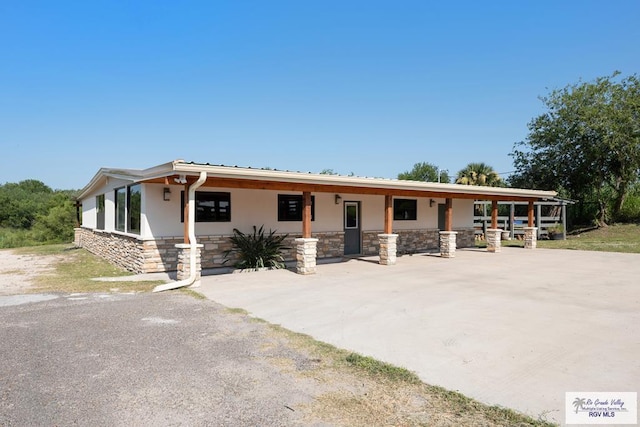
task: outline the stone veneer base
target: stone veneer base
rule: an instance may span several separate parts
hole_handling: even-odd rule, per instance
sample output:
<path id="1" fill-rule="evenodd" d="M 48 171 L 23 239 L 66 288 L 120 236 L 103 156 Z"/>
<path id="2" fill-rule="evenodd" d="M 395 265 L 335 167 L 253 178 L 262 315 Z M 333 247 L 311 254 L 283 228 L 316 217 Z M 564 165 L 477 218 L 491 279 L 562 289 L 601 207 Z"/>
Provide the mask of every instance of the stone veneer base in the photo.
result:
<path id="1" fill-rule="evenodd" d="M 137 274 L 144 273 L 174 271 L 178 271 L 178 250 L 174 245 L 184 243 L 184 236 L 170 236 L 160 237 L 155 240 L 147 240 L 114 232 L 102 231 L 82 227 L 75 229 L 75 244 L 101 257 L 118 266 Z M 425 252 L 438 249 L 439 234 L 437 229 L 397 230 L 396 250 L 397 254 Z M 232 266 L 235 260 L 232 256 L 224 265 L 224 252 L 232 248 L 228 235 L 204 235 L 198 237 L 198 243 L 203 245 L 201 257 L 202 268 L 207 269 Z M 317 259 L 344 257 L 344 231 L 313 233 L 313 237 L 318 239 L 316 247 Z M 383 231 L 362 231 L 362 255 L 379 255 L 379 235 Z M 467 229 L 457 229 L 457 247 L 474 247 L 474 228 Z M 296 240 L 301 235 L 290 235 L 283 241 L 287 248 L 283 253 L 285 261 L 296 261 Z"/>

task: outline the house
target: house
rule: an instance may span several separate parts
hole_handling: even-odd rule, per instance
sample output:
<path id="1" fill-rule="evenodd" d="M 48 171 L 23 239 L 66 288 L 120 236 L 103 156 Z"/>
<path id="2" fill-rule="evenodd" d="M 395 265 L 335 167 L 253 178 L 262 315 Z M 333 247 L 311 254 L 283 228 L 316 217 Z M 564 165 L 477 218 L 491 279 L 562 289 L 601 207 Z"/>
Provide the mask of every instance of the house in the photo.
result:
<path id="1" fill-rule="evenodd" d="M 555 196 L 555 192 L 544 191 L 319 174 L 202 164 L 178 160 L 141 170 L 101 168 L 78 196 L 82 207 L 81 226 L 76 229 L 75 244 L 135 273 L 177 271 L 181 277 L 198 273 L 201 268 L 222 267 L 225 251 L 231 247 L 229 240 L 234 228 L 249 233 L 254 225 L 287 233 L 291 251 L 285 255 L 288 260 L 297 260 L 297 271 L 306 274 L 315 272 L 316 259 L 360 255 L 379 255 L 381 264 L 393 264 L 397 254 L 439 250 L 444 258 L 455 256 L 456 247 L 474 246 L 474 200 L 490 200 L 494 205 L 492 227 L 498 239 L 489 239 L 489 251 L 499 252 L 500 232 L 497 228 L 497 201 L 529 202 L 529 228 L 533 228 L 533 202 Z M 535 248 L 535 232 L 528 232 L 527 247 Z"/>

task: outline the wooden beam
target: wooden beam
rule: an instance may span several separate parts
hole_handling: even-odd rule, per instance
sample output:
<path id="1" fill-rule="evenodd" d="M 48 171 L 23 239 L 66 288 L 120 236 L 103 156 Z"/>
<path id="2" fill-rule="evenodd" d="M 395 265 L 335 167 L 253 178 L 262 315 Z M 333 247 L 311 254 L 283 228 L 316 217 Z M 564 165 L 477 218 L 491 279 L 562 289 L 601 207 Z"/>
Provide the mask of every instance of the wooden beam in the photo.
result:
<path id="1" fill-rule="evenodd" d="M 528 206 L 528 227 L 534 227 L 534 203 L 533 201 L 529 201 Z"/>
<path id="2" fill-rule="evenodd" d="M 209 177 L 204 185 L 205 187 L 273 190 L 281 191 L 323 193 L 337 193 L 367 195 L 392 195 L 398 197 L 448 198 L 457 199 L 487 200 L 508 201 L 521 201 L 525 202 L 538 200 L 535 198 L 519 196 L 497 195 L 487 195 L 468 193 L 441 192 L 430 190 L 393 189 L 378 187 L 353 186 L 334 184 L 309 184 L 281 181 L 267 181 L 251 179 Z M 165 177 L 143 181 L 147 183 L 165 184 Z"/>
<path id="3" fill-rule="evenodd" d="M 183 241 L 185 243 L 189 243 L 189 195 L 189 184 L 185 184 L 184 189 L 184 200 L 183 213 L 184 217 L 183 236 L 184 234 Z"/>
<path id="4" fill-rule="evenodd" d="M 453 229 L 453 224 L 452 226 L 453 219 L 452 198 L 447 198 L 445 204 L 445 231 L 452 231 Z"/>
<path id="5" fill-rule="evenodd" d="M 311 197 L 311 193 L 306 190 L 303 194 L 303 199 L 302 222 L 302 238 L 311 238 L 311 205 L 312 201 Z"/>
<path id="6" fill-rule="evenodd" d="M 384 227 L 384 234 L 392 234 L 393 224 L 393 203 L 391 194 L 387 194 L 385 197 L 385 204 Z"/>
<path id="7" fill-rule="evenodd" d="M 497 229 L 498 225 L 498 201 L 494 200 L 492 201 L 491 222 L 491 228 L 493 229 Z"/>

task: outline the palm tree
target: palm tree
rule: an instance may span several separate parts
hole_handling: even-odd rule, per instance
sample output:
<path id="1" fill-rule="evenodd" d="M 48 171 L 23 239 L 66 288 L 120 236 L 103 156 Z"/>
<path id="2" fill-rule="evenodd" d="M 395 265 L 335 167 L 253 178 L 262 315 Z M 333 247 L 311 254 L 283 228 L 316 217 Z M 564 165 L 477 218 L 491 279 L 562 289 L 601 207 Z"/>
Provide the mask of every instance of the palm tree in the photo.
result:
<path id="1" fill-rule="evenodd" d="M 572 404 L 575 408 L 576 415 L 578 413 L 579 409 L 582 409 L 586 399 L 582 398 L 576 398 Z"/>
<path id="2" fill-rule="evenodd" d="M 480 163 L 470 163 L 463 169 L 458 172 L 456 182 L 457 184 L 487 186 L 502 186 L 503 182 L 498 173 L 490 166 L 482 162 Z"/>

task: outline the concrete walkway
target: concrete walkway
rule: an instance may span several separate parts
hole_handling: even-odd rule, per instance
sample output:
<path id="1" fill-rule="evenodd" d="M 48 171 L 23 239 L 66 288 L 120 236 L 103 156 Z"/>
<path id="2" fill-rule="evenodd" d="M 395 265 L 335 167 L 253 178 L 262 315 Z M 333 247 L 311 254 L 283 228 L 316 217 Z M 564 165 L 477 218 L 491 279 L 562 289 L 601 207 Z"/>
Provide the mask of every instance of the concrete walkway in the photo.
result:
<path id="1" fill-rule="evenodd" d="M 532 251 L 516 248 L 503 248 L 503 253 L 493 254 L 478 250 L 459 250 L 455 259 L 444 259 L 431 255 L 402 256 L 394 266 L 381 266 L 372 258 L 318 266 L 317 275 L 303 276 L 285 270 L 203 277 L 199 291 L 209 298 L 230 307 L 242 307 L 255 316 L 326 342 L 414 370 L 425 382 L 461 392 L 486 403 L 506 406 L 534 416 L 560 423 L 564 422 L 565 391 L 640 391 L 640 255 L 539 249 Z"/>

